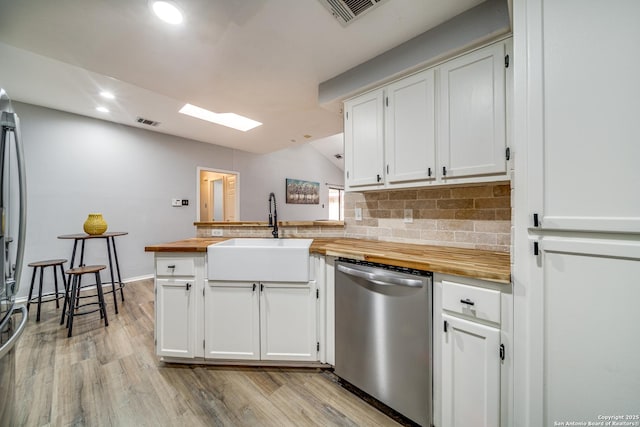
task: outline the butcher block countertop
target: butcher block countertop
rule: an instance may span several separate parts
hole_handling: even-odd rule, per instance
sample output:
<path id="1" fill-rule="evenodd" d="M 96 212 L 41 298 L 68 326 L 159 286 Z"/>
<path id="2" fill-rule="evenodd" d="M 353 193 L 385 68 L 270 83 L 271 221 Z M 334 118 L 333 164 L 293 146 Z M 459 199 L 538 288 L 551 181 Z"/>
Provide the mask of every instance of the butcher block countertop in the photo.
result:
<path id="1" fill-rule="evenodd" d="M 324 220 L 310 220 L 308 221 L 278 221 L 278 225 L 281 227 L 344 227 L 344 221 Z M 269 222 L 263 221 L 246 221 L 232 222 L 213 221 L 209 222 L 194 222 L 194 226 L 217 227 L 267 227 Z"/>
<path id="2" fill-rule="evenodd" d="M 427 245 L 398 243 L 359 239 L 341 238 L 314 238 L 309 252 L 338 257 L 344 257 L 396 266 L 468 277 L 502 283 L 510 283 L 510 257 L 508 253 L 484 251 L 479 250 Z M 208 245 L 229 239 L 221 237 L 217 238 L 192 238 L 174 242 L 144 247 L 146 252 L 206 252 Z"/>

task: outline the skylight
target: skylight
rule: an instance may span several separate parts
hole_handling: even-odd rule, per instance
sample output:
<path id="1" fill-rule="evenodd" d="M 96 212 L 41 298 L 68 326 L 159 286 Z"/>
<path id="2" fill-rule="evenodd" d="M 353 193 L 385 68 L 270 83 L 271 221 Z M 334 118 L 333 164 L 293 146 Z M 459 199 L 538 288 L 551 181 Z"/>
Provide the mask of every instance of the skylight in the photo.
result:
<path id="1" fill-rule="evenodd" d="M 189 104 L 185 104 L 179 111 L 180 113 L 203 120 L 207 121 L 228 127 L 245 132 L 261 125 L 262 123 L 234 113 L 217 113 Z"/>
<path id="2" fill-rule="evenodd" d="M 152 8 L 155 14 L 162 20 L 170 24 L 175 25 L 182 23 L 183 19 L 183 15 L 179 8 L 171 1 L 152 1 Z"/>

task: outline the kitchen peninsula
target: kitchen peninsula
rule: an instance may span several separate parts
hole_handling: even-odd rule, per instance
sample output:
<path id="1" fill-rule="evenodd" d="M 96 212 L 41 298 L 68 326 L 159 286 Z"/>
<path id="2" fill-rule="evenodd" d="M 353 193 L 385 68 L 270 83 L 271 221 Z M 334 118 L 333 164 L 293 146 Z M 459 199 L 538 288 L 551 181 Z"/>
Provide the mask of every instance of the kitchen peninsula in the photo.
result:
<path id="1" fill-rule="evenodd" d="M 145 251 L 155 253 L 156 321 L 155 329 L 156 353 L 164 362 L 199 364 L 235 364 L 261 366 L 270 365 L 332 367 L 336 365 L 336 287 L 336 259 L 345 258 L 400 268 L 433 272 L 433 326 L 430 357 L 433 363 L 433 408 L 438 417 L 442 408 L 453 406 L 451 388 L 474 391 L 482 394 L 489 413 L 498 414 L 500 407 L 506 407 L 512 376 L 512 292 L 510 272 L 511 265 L 509 253 L 429 245 L 390 242 L 342 237 L 329 237 L 317 232 L 309 248 L 309 281 L 290 283 L 254 281 L 220 282 L 207 277 L 208 246 L 236 236 L 198 237 L 145 247 Z M 247 229 L 243 241 L 255 230 L 270 231 L 261 223 L 229 224 L 229 230 Z M 470 386 L 479 382 L 461 375 L 460 369 L 471 369 L 482 374 L 482 391 Z M 313 224 L 295 227 L 322 227 Z M 246 270 L 252 268 L 247 259 Z M 454 342 L 465 342 L 458 347 Z"/>

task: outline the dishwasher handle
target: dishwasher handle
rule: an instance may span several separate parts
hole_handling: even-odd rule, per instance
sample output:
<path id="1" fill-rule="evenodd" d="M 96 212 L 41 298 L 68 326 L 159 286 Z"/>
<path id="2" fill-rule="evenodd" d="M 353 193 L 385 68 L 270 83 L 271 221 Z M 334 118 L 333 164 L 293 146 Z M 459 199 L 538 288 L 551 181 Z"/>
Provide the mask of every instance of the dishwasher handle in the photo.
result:
<path id="1" fill-rule="evenodd" d="M 348 275 L 367 280 L 368 281 L 377 285 L 388 286 L 401 286 L 417 288 L 422 287 L 424 283 L 424 280 L 401 277 L 397 274 L 383 270 L 370 271 L 372 270 L 368 267 L 360 268 L 354 266 L 348 267 L 339 263 L 337 267 L 338 271 Z"/>

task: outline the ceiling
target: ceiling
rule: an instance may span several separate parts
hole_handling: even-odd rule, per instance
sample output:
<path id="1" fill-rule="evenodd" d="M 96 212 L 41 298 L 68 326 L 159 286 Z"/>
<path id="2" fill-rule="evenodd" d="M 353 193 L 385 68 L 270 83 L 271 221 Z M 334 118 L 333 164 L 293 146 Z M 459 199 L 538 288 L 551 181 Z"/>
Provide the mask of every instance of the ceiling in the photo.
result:
<path id="1" fill-rule="evenodd" d="M 318 105 L 318 84 L 376 56 L 479 4 L 484 0 L 389 0 L 345 26 L 341 25 L 318 0 L 175 0 L 185 14 L 184 24 L 170 27 L 152 15 L 147 0 L 0 0 L 0 84 L 15 100 L 255 153 L 264 153 L 315 140 L 316 149 L 324 141 L 334 146 L 325 150 L 330 158 L 341 142 L 342 118 L 337 105 Z M 234 111 L 264 124 L 246 133 L 182 115 L 177 112 L 186 102 L 220 113 Z M 138 124 L 137 116 L 161 122 L 156 128 Z M 113 101 L 102 99 L 98 93 L 108 89 L 117 95 Z M 94 109 L 100 104 L 111 111 L 103 114 Z"/>

